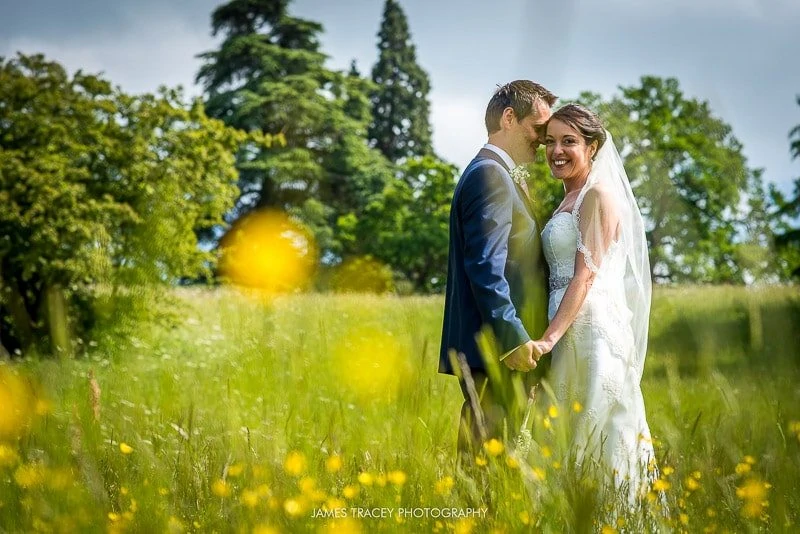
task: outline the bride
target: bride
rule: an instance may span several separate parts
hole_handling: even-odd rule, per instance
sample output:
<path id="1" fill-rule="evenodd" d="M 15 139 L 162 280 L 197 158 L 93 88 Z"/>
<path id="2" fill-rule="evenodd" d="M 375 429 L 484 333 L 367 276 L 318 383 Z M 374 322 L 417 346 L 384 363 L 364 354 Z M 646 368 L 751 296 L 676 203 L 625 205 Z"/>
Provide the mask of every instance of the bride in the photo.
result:
<path id="1" fill-rule="evenodd" d="M 535 353 L 544 354 L 552 351 L 552 364 L 549 379 L 558 400 L 580 409 L 572 431 L 572 446 L 580 465 L 590 461 L 600 465 L 605 473 L 612 474 L 617 487 L 627 486 L 631 500 L 641 491 L 653 453 L 640 384 L 645 357 L 651 296 L 650 270 L 642 218 L 618 153 L 608 133 L 593 112 L 579 105 L 569 104 L 557 110 L 548 121 L 545 140 L 547 161 L 555 178 L 562 180 L 565 191 L 564 199 L 542 231 L 543 248 L 550 270 L 549 326 L 541 339 L 535 341 Z"/>

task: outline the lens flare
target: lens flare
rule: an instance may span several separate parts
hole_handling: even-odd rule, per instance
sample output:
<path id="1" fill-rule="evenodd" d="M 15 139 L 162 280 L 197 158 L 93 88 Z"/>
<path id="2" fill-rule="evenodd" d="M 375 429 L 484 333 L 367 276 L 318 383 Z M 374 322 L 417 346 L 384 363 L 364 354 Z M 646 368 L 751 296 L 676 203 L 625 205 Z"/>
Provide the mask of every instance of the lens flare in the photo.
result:
<path id="1" fill-rule="evenodd" d="M 0 365 L 0 440 L 13 440 L 25 434 L 30 427 L 35 413 L 36 400 L 34 391 L 24 378 L 13 370 L 4 365 Z"/>
<path id="2" fill-rule="evenodd" d="M 391 401 L 396 397 L 402 384 L 406 383 L 411 370 L 408 358 L 397 339 L 390 334 L 377 328 L 359 327 L 348 332 L 336 345 L 333 352 L 333 371 L 338 383 L 345 391 L 354 395 L 357 400 L 364 402 L 381 401 Z"/>
<path id="3" fill-rule="evenodd" d="M 307 285 L 317 263 L 317 252 L 312 235 L 304 226 L 292 220 L 284 213 L 270 210 L 252 213 L 237 221 L 221 241 L 222 257 L 220 263 L 220 271 L 223 277 L 234 284 L 271 293 L 285 293 L 295 291 Z"/>

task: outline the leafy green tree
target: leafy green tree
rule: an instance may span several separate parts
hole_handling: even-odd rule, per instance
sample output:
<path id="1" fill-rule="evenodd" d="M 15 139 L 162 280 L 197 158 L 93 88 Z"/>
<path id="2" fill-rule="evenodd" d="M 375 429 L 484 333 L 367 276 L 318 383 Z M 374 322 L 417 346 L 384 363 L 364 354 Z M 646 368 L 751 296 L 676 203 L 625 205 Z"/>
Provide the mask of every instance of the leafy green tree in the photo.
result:
<path id="1" fill-rule="evenodd" d="M 597 111 L 614 137 L 645 220 L 654 278 L 659 281 L 678 282 L 742 282 L 747 275 L 739 261 L 746 222 L 751 206 L 747 205 L 748 195 L 764 195 L 759 172 L 748 167 L 739 142 L 728 124 L 713 114 L 707 102 L 684 96 L 676 79 L 644 76 L 638 86 L 619 88 L 622 93 L 605 102 L 592 93 L 583 93 L 578 100 Z"/>
<path id="2" fill-rule="evenodd" d="M 358 217 L 353 214 L 340 218 L 338 226 L 344 241 L 353 245 L 357 243 L 361 249 L 375 258 L 391 266 L 401 280 L 408 281 L 417 292 L 434 292 L 443 290 L 445 284 L 449 237 L 449 219 L 450 205 L 458 172 L 455 166 L 430 156 L 408 159 L 400 168 L 398 178 L 388 183 L 380 195 L 374 196 L 363 216 Z"/>
<path id="3" fill-rule="evenodd" d="M 432 129 L 430 124 L 428 94 L 430 90 L 428 75 L 417 63 L 415 47 L 411 40 L 407 18 L 397 0 L 386 0 L 381 26 L 378 35 L 378 60 L 372 71 L 372 80 L 378 88 L 372 93 L 372 107 L 373 121 L 369 130 L 370 140 L 390 161 L 397 162 L 404 158 L 432 154 Z"/>
<path id="4" fill-rule="evenodd" d="M 130 283 L 156 284 L 202 274 L 215 258 L 197 247 L 196 230 L 218 224 L 237 196 L 233 153 L 245 136 L 206 116 L 201 102 L 185 105 L 179 92 L 164 90 L 158 95 L 129 96 L 113 89 L 106 80 L 79 72 L 70 78 L 61 66 L 40 56 L 19 56 L 11 60 L 0 59 L 0 206 L 0 332 L 5 349 L 71 351 L 70 337 L 81 336 L 96 318 L 95 312 L 107 289 Z"/>
<path id="5" fill-rule="evenodd" d="M 772 203 L 775 208 L 774 219 L 774 227 L 782 271 L 785 277 L 800 278 L 800 229 L 796 225 L 797 218 L 800 214 L 800 176 L 794 180 L 793 197 L 787 199 L 780 191 L 773 187 L 771 191 Z M 800 159 L 800 123 L 789 132 L 790 152 L 793 159 Z M 800 95 L 796 101 L 800 106 Z"/>
<path id="6" fill-rule="evenodd" d="M 213 34 L 225 36 L 218 50 L 201 54 L 204 63 L 196 78 L 206 90 L 208 114 L 238 129 L 275 134 L 282 142 L 266 147 L 253 145 L 246 147 L 238 155 L 241 195 L 228 218 L 233 219 L 255 208 L 278 208 L 296 215 L 312 228 L 323 254 L 342 254 L 341 244 L 333 230 L 337 218 L 345 213 L 363 211 L 371 195 L 380 193 L 391 174 L 389 162 L 366 145 L 366 131 L 370 118 L 366 106 L 366 83 L 353 68 L 349 74 L 325 68 L 326 55 L 321 51 L 318 36 L 324 28 L 318 23 L 290 16 L 288 12 L 289 0 L 233 0 L 215 9 L 212 15 Z"/>

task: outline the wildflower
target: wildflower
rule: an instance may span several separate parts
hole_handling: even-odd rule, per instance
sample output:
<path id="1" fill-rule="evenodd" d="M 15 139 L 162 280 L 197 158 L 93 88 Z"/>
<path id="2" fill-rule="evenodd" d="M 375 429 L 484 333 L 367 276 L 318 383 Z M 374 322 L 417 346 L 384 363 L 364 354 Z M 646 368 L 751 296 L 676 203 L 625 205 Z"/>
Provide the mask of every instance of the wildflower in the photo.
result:
<path id="1" fill-rule="evenodd" d="M 549 430 L 552 428 L 552 424 L 550 419 L 549 417 L 545 417 L 543 420 L 543 425 L 545 429 Z"/>
<path id="2" fill-rule="evenodd" d="M 299 488 L 303 494 L 307 495 L 313 492 L 316 488 L 316 483 L 314 479 L 310 477 L 303 477 L 298 483 Z"/>
<path id="3" fill-rule="evenodd" d="M 260 524 L 255 526 L 253 530 L 253 534 L 279 534 L 279 530 L 273 527 L 264 524 Z"/>
<path id="4" fill-rule="evenodd" d="M 750 478 L 741 486 L 736 488 L 736 494 L 744 503 L 742 510 L 742 515 L 748 518 L 756 518 L 761 516 L 764 508 L 768 506 L 767 495 L 770 485 L 756 478 Z"/>
<path id="5" fill-rule="evenodd" d="M 375 482 L 377 486 L 381 487 L 385 487 L 387 481 L 386 477 L 384 473 L 379 473 L 375 478 Z"/>
<path id="6" fill-rule="evenodd" d="M 347 507 L 346 501 L 333 497 L 326 500 L 324 508 L 328 510 L 333 510 Z"/>
<path id="7" fill-rule="evenodd" d="M 167 496 L 169 494 L 169 490 L 167 488 L 161 487 L 157 489 L 159 490 L 158 491 L 159 495 L 163 496 Z"/>
<path id="8" fill-rule="evenodd" d="M 757 462 L 756 461 L 754 457 L 749 455 L 746 455 L 743 459 L 746 464 L 753 465 Z"/>
<path id="9" fill-rule="evenodd" d="M 255 508 L 258 504 L 259 500 L 259 496 L 257 492 L 252 490 L 247 489 L 242 492 L 240 499 L 245 506 L 249 508 Z"/>
<path id="10" fill-rule="evenodd" d="M 454 529 L 454 534 L 470 534 L 473 530 L 475 526 L 475 522 L 473 518 L 463 518 L 456 522 Z"/>
<path id="11" fill-rule="evenodd" d="M 575 413 L 579 413 L 583 411 L 583 407 L 580 402 L 576 401 L 574 401 L 572 405 L 572 409 Z"/>
<path id="12" fill-rule="evenodd" d="M 364 486 L 372 486 L 374 482 L 374 478 L 372 474 L 368 472 L 362 472 L 357 476 L 358 482 Z"/>
<path id="13" fill-rule="evenodd" d="M 436 494 L 443 495 L 448 495 L 451 491 L 454 485 L 454 479 L 450 476 L 446 476 L 436 482 L 434 486 L 434 490 Z"/>
<path id="14" fill-rule="evenodd" d="M 14 465 L 19 461 L 19 457 L 17 453 L 14 449 L 7 445 L 0 443 L 0 467 L 8 467 Z"/>
<path id="15" fill-rule="evenodd" d="M 306 469 L 306 459 L 302 452 L 295 451 L 291 451 L 287 456 L 284 462 L 284 470 L 289 474 L 295 476 L 301 475 Z"/>
<path id="16" fill-rule="evenodd" d="M 548 409 L 548 415 L 549 417 L 554 419 L 558 417 L 559 413 L 557 407 L 554 405 L 550 405 Z"/>
<path id="17" fill-rule="evenodd" d="M 502 442 L 497 439 L 493 438 L 483 444 L 484 450 L 491 456 L 495 457 L 499 455 L 504 451 L 504 447 Z"/>
<path id="18" fill-rule="evenodd" d="M 529 525 L 531 521 L 530 515 L 528 511 L 521 511 L 519 515 L 520 521 L 525 525 Z"/>
<path id="19" fill-rule="evenodd" d="M 690 491 L 694 491 L 698 489 L 700 486 L 699 482 L 693 477 L 687 477 L 684 484 L 686 488 Z"/>
<path id="20" fill-rule="evenodd" d="M 343 494 L 345 498 L 352 499 L 359 493 L 359 487 L 355 485 L 348 485 L 343 488 Z"/>
<path id="21" fill-rule="evenodd" d="M 689 516 L 685 513 L 680 513 L 679 516 L 680 523 L 684 525 L 688 525 L 689 520 Z"/>
<path id="22" fill-rule="evenodd" d="M 751 470 L 751 465 L 747 463 L 738 463 L 735 468 L 735 471 L 737 475 L 742 475 L 750 472 Z"/>
<path id="23" fill-rule="evenodd" d="M 291 517 L 296 517 L 300 516 L 303 512 L 304 508 L 302 501 L 294 498 L 290 498 L 285 500 L 283 506 L 285 513 Z"/>
<path id="24" fill-rule="evenodd" d="M 38 486 L 42 484 L 44 480 L 44 471 L 40 465 L 20 465 L 14 474 L 14 479 L 19 487 L 27 489 Z"/>
<path id="25" fill-rule="evenodd" d="M 229 497 L 231 493 L 231 489 L 229 484 L 225 480 L 219 479 L 213 483 L 211 487 L 212 493 L 218 497 L 223 498 Z"/>
<path id="26" fill-rule="evenodd" d="M 611 526 L 609 525 L 604 525 L 601 530 L 601 534 L 616 534 L 617 530 Z"/>
<path id="27" fill-rule="evenodd" d="M 477 465 L 482 467 L 487 465 L 487 460 L 484 456 L 480 455 L 478 455 L 475 460 L 476 464 Z"/>
<path id="28" fill-rule="evenodd" d="M 119 443 L 119 449 L 122 454 L 127 455 L 131 454 L 134 450 L 131 446 L 124 442 Z"/>
<path id="29" fill-rule="evenodd" d="M 533 467 L 531 471 L 532 475 L 534 479 L 540 481 L 545 480 L 546 476 L 546 473 L 543 468 L 539 467 Z"/>
<path id="30" fill-rule="evenodd" d="M 653 489 L 656 491 L 664 491 L 668 490 L 671 486 L 671 484 L 667 481 L 663 479 L 659 478 L 653 484 Z"/>
<path id="31" fill-rule="evenodd" d="M 699 480 L 702 478 L 702 474 L 701 472 L 696 470 L 691 475 L 694 479 Z"/>
<path id="32" fill-rule="evenodd" d="M 107 515 L 108 519 L 112 522 L 116 522 L 120 520 L 121 516 L 117 513 L 113 512 L 109 512 Z"/>
<path id="33" fill-rule="evenodd" d="M 562 466 L 562 464 L 560 462 L 556 461 L 552 463 L 552 467 L 557 470 L 561 468 Z"/>
<path id="34" fill-rule="evenodd" d="M 506 456 L 505 460 L 506 464 L 509 468 L 514 469 L 519 468 L 519 464 L 517 460 L 512 456 Z"/>
<path id="35" fill-rule="evenodd" d="M 228 469 L 227 476 L 232 477 L 236 477 L 240 476 L 243 472 L 244 468 L 243 464 L 237 464 L 229 465 Z"/>
<path id="36" fill-rule="evenodd" d="M 665 476 L 668 476 L 674 473 L 674 468 L 669 466 L 667 466 L 663 468 L 663 471 L 662 471 Z"/>
<path id="37" fill-rule="evenodd" d="M 167 526 L 167 532 L 176 534 L 179 533 L 184 532 L 185 529 L 183 524 L 180 519 L 174 516 L 170 516 Z"/>
<path id="38" fill-rule="evenodd" d="M 552 456 L 552 452 L 550 448 L 544 445 L 541 449 L 540 453 L 543 458 L 549 458 Z"/>
<path id="39" fill-rule="evenodd" d="M 326 471 L 329 473 L 335 473 L 341 470 L 343 463 L 341 458 L 339 455 L 333 454 L 326 459 Z"/>
<path id="40" fill-rule="evenodd" d="M 398 470 L 388 472 L 387 477 L 388 481 L 396 486 L 402 486 L 406 482 L 407 478 L 406 474 L 402 471 Z"/>

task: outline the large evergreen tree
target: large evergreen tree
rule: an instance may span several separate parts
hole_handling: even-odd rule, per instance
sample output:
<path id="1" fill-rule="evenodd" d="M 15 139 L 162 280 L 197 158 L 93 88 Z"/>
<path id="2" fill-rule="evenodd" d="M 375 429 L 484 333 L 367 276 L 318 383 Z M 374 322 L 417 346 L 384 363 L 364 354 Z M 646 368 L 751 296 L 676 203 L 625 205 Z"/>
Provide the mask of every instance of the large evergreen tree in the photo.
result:
<path id="1" fill-rule="evenodd" d="M 364 111 L 365 87 L 360 77 L 326 69 L 318 38 L 323 28 L 318 23 L 290 16 L 287 9 L 290 0 L 233 0 L 212 12 L 213 35 L 224 34 L 220 49 L 202 54 L 205 63 L 196 77 L 206 90 L 208 113 L 234 127 L 279 135 L 282 142 L 268 148 L 253 146 L 241 151 L 238 158 L 241 195 L 231 219 L 255 208 L 269 207 L 286 210 L 302 218 L 313 230 L 323 252 L 341 253 L 340 247 L 332 228 L 340 214 L 361 211 L 371 195 L 380 192 L 391 175 L 387 161 L 367 146 L 366 133 L 369 117 Z"/>
<path id="2" fill-rule="evenodd" d="M 372 106 L 373 120 L 369 132 L 370 142 L 390 160 L 396 162 L 403 158 L 432 154 L 428 94 L 431 86 L 426 72 L 417 64 L 415 47 L 412 42 L 406 17 L 397 0 L 387 0 L 379 33 L 379 58 L 372 72 L 372 80 L 378 87 L 372 95 Z"/>

